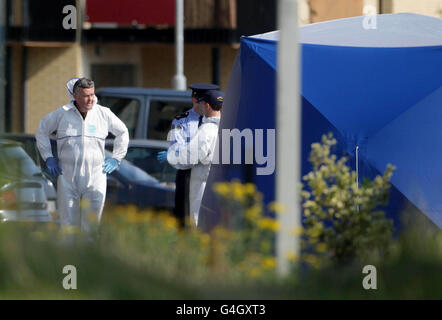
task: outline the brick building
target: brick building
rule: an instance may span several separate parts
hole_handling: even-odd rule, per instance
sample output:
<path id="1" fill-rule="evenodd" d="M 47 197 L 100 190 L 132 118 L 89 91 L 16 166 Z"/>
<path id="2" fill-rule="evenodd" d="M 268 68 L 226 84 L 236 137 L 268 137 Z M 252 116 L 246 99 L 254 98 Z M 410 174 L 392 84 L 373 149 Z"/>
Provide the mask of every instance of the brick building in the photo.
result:
<path id="1" fill-rule="evenodd" d="M 6 49 L 5 104 L 2 110 L 6 131 L 34 133 L 42 116 L 68 101 L 65 86 L 66 81 L 74 76 L 86 76 L 94 79 L 97 87 L 112 86 L 122 86 L 170 88 L 175 71 L 174 58 L 174 0 L 149 1 L 125 0 L 123 6 L 120 0 L 6 0 Z M 241 35 L 249 35 L 276 30 L 276 0 L 185 0 L 185 44 L 184 71 L 188 83 L 201 82 L 219 83 L 225 91 L 236 55 Z M 299 0 L 299 23 L 304 24 L 352 16 L 362 15 L 367 6 L 374 7 L 377 12 L 385 13 L 406 11 L 438 16 L 442 15 L 442 0 Z M 70 12 L 62 13 L 66 6 L 75 6 L 77 10 L 77 29 L 64 29 L 63 24 Z"/>

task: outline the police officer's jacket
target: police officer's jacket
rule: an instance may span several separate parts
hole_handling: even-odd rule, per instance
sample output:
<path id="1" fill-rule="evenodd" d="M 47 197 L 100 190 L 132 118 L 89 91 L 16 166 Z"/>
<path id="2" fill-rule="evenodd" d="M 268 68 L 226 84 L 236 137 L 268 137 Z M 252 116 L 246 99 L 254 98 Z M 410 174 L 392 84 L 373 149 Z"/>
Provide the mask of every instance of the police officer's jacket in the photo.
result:
<path id="1" fill-rule="evenodd" d="M 189 197 L 190 213 L 192 220 L 196 226 L 198 223 L 198 215 L 203 195 L 216 147 L 218 135 L 218 130 L 220 117 L 203 117 L 201 125 L 195 134 L 188 143 L 175 143 L 168 148 L 167 159 L 170 164 L 177 169 L 185 170 L 186 169 L 192 169 L 191 173 Z"/>

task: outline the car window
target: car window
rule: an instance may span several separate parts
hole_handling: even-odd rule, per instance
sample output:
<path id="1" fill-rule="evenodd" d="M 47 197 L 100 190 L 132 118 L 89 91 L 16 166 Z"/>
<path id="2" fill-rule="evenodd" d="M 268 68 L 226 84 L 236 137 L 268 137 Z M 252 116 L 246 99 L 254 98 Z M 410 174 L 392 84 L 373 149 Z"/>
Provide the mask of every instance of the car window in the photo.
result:
<path id="1" fill-rule="evenodd" d="M 148 132 L 147 137 L 148 139 L 163 140 L 167 140 L 167 135 L 170 129 L 171 123 L 174 117 L 191 108 L 191 101 L 178 101 L 156 100 L 152 100 L 150 103 L 150 107 L 148 123 Z"/>
<path id="2" fill-rule="evenodd" d="M 24 149 L 18 146 L 6 146 L 1 148 L 0 163 L 0 169 L 2 172 L 2 174 L 17 176 L 27 177 L 31 177 L 35 175 L 40 174 L 41 172 L 34 162 L 24 150 Z"/>
<path id="3" fill-rule="evenodd" d="M 157 159 L 157 153 L 166 149 L 147 147 L 139 147 L 129 146 L 125 159 L 131 163 L 135 166 L 141 169 L 161 182 L 175 182 L 176 169 L 171 166 L 166 162 L 161 164 Z M 111 151 L 112 149 L 112 145 L 106 145 L 106 150 Z"/>
<path id="4" fill-rule="evenodd" d="M 136 130 L 140 107 L 140 103 L 138 99 L 125 98 L 113 97 L 105 96 L 103 97 L 99 97 L 99 104 L 110 108 L 117 117 L 124 122 L 128 129 L 130 139 L 134 138 Z"/>
<path id="5" fill-rule="evenodd" d="M 121 175 L 126 179 L 132 182 L 145 182 L 154 183 L 158 182 L 155 178 L 151 176 L 147 173 L 141 169 L 135 166 L 127 160 L 123 159 L 120 164 L 120 166 L 118 170 L 119 175 Z M 107 151 L 105 154 L 105 158 L 108 159 L 112 157 L 111 151 Z"/>
<path id="6" fill-rule="evenodd" d="M 21 143 L 23 148 L 29 156 L 33 159 L 37 166 L 41 165 L 40 164 L 39 159 L 39 153 L 36 146 L 36 142 L 34 137 L 28 137 L 9 135 L 0 135 L 0 139 L 4 139 L 16 141 Z"/>

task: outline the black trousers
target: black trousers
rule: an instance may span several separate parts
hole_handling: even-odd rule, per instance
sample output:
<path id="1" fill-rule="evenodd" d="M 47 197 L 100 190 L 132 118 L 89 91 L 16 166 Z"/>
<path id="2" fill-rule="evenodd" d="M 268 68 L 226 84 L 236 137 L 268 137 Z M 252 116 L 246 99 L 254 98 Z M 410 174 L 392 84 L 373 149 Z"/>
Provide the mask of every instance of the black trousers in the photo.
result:
<path id="1" fill-rule="evenodd" d="M 185 220 L 190 216 L 189 193 L 190 183 L 191 169 L 186 170 L 177 170 L 176 179 L 175 202 L 174 215 L 180 223 L 181 227 L 185 227 Z"/>

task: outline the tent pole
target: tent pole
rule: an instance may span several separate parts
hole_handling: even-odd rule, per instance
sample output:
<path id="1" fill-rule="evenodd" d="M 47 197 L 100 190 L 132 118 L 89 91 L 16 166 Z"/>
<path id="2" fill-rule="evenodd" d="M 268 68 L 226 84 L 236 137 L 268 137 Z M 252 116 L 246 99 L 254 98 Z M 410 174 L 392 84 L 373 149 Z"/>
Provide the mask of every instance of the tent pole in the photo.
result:
<path id="1" fill-rule="evenodd" d="M 355 151 L 356 155 L 356 179 L 357 187 L 359 190 L 359 175 L 358 156 L 359 146 L 356 146 L 356 153 Z"/>
<path id="2" fill-rule="evenodd" d="M 299 91 L 300 67 L 298 33 L 298 27 L 297 0 L 278 0 L 278 27 L 280 31 L 280 39 L 278 45 L 277 92 L 276 131 L 277 148 L 276 161 L 277 165 L 276 178 L 276 199 L 284 208 L 284 212 L 278 215 L 278 220 L 280 228 L 276 238 L 277 269 L 279 276 L 287 276 L 290 271 L 290 256 L 299 257 L 299 240 L 294 231 L 300 226 L 300 190 L 299 185 L 300 181 L 301 119 L 300 98 Z"/>
<path id="3" fill-rule="evenodd" d="M 356 179 L 357 189 L 359 189 L 359 162 L 358 158 L 359 146 L 356 146 L 356 153 L 355 151 L 356 155 Z M 360 207 L 358 203 L 357 208 L 358 213 Z"/>

